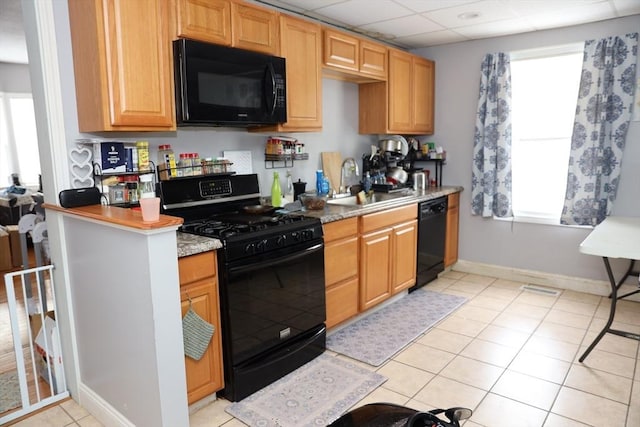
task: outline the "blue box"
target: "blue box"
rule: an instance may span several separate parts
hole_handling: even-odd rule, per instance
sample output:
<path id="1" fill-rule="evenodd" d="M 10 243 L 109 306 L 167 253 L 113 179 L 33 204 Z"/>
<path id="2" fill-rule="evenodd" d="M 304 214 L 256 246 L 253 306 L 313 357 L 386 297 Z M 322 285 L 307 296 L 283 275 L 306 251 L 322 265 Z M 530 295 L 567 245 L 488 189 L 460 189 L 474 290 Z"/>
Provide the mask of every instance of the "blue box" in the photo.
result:
<path id="1" fill-rule="evenodd" d="M 125 148 L 123 142 L 103 142 L 99 143 L 94 143 L 93 160 L 95 164 L 94 168 L 102 174 L 115 173 L 122 173 L 126 172 L 126 165 Z M 99 165 L 99 169 L 95 167 Z"/>

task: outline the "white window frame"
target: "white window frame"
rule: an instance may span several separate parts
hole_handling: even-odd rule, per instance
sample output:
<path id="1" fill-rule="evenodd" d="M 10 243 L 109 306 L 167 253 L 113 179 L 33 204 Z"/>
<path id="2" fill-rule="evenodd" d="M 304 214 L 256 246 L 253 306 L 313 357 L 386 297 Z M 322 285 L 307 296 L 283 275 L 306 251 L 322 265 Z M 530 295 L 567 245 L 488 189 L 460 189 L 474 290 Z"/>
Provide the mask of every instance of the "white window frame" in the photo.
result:
<path id="1" fill-rule="evenodd" d="M 1 160 L 11 169 L 3 172 L 0 177 L 0 188 L 11 186 L 10 173 L 17 173 L 20 178 L 22 186 L 26 186 L 32 188 L 37 188 L 39 185 L 37 177 L 32 177 L 36 180 L 25 177 L 24 171 L 20 169 L 24 166 L 22 163 L 29 160 L 20 159 L 15 130 L 13 121 L 11 115 L 11 100 L 20 99 L 30 99 L 33 103 L 33 97 L 31 93 L 7 92 L 0 92 L 0 101 L 1 105 L 0 112 L 3 115 L 0 118 L 0 141 L 2 141 L 2 152 L 8 157 Z M 37 131 L 35 128 L 35 109 L 33 115 L 35 143 L 35 156 L 31 161 L 37 162 L 38 166 L 40 165 L 38 153 L 38 148 Z"/>
<path id="2" fill-rule="evenodd" d="M 583 43 L 574 43 L 570 44 L 510 52 L 511 62 L 522 60 L 545 58 L 570 54 L 583 53 Z M 513 217 L 509 218 L 497 218 L 495 219 L 517 222 L 522 222 L 539 224 L 565 226 L 560 224 L 559 217 L 528 215 L 526 213 L 514 211 Z M 578 73 L 577 77 L 579 80 L 580 76 Z M 541 170 L 545 166 L 541 165 Z"/>

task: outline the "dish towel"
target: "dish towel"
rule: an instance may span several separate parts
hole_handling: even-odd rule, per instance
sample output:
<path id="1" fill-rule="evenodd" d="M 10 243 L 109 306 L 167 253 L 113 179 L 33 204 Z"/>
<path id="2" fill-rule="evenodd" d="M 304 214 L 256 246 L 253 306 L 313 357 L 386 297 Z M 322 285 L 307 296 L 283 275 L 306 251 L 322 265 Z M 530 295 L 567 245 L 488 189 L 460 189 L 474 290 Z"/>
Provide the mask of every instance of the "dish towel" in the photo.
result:
<path id="1" fill-rule="evenodd" d="M 190 306 L 182 320 L 183 332 L 184 354 L 189 357 L 196 360 L 200 360 L 204 354 L 215 331 L 215 327 L 203 319 L 192 309 L 190 300 Z"/>

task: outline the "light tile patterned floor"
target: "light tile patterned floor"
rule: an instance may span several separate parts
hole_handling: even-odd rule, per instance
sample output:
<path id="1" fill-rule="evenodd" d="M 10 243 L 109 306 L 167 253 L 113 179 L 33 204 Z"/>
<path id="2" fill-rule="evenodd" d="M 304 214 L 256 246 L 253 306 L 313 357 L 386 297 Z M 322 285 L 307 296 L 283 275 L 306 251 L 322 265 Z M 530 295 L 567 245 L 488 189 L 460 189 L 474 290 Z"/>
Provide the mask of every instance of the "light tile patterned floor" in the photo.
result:
<path id="1" fill-rule="evenodd" d="M 640 426 L 640 381 L 639 342 L 608 334 L 582 364 L 577 360 L 605 323 L 608 316 L 609 299 L 572 291 L 563 291 L 558 297 L 521 290 L 522 283 L 451 271 L 428 285 L 428 289 L 466 296 L 469 301 L 451 316 L 417 339 L 377 370 L 390 379 L 356 405 L 386 401 L 425 410 L 437 407 L 464 406 L 474 409 L 474 416 L 465 423 L 464 427 L 519 427 Z M 74 402 L 67 402 L 22 422 L 17 426 L 100 426 L 96 421 Z M 245 425 L 223 411 L 230 402 L 220 399 L 191 415 L 191 427 L 236 427 Z M 640 333 L 640 303 L 623 301 L 619 304 L 614 327 Z M 362 363 L 368 369 L 377 369 Z"/>

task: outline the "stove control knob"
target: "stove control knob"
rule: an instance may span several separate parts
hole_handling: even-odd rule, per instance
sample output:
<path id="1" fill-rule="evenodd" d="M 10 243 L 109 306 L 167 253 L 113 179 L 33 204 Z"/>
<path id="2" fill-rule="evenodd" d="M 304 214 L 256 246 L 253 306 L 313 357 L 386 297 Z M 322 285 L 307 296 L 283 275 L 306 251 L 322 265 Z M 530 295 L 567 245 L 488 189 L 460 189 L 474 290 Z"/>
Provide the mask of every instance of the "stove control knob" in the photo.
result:
<path id="1" fill-rule="evenodd" d="M 267 243 L 268 243 L 266 239 L 259 241 L 256 245 L 256 252 L 264 252 L 265 248 L 266 250 Z"/>
<path id="2" fill-rule="evenodd" d="M 292 238 L 297 242 L 301 241 L 302 237 L 302 233 L 300 232 L 292 232 L 291 235 Z"/>
<path id="3" fill-rule="evenodd" d="M 304 240 L 307 241 L 313 239 L 313 230 L 304 230 L 303 233 Z"/>
<path id="4" fill-rule="evenodd" d="M 282 247 L 285 246 L 287 236 L 286 235 L 282 235 L 277 238 L 276 243 L 278 247 Z"/>
<path id="5" fill-rule="evenodd" d="M 246 245 L 244 249 L 245 254 L 253 254 L 256 252 L 256 248 L 254 243 L 250 243 Z"/>

